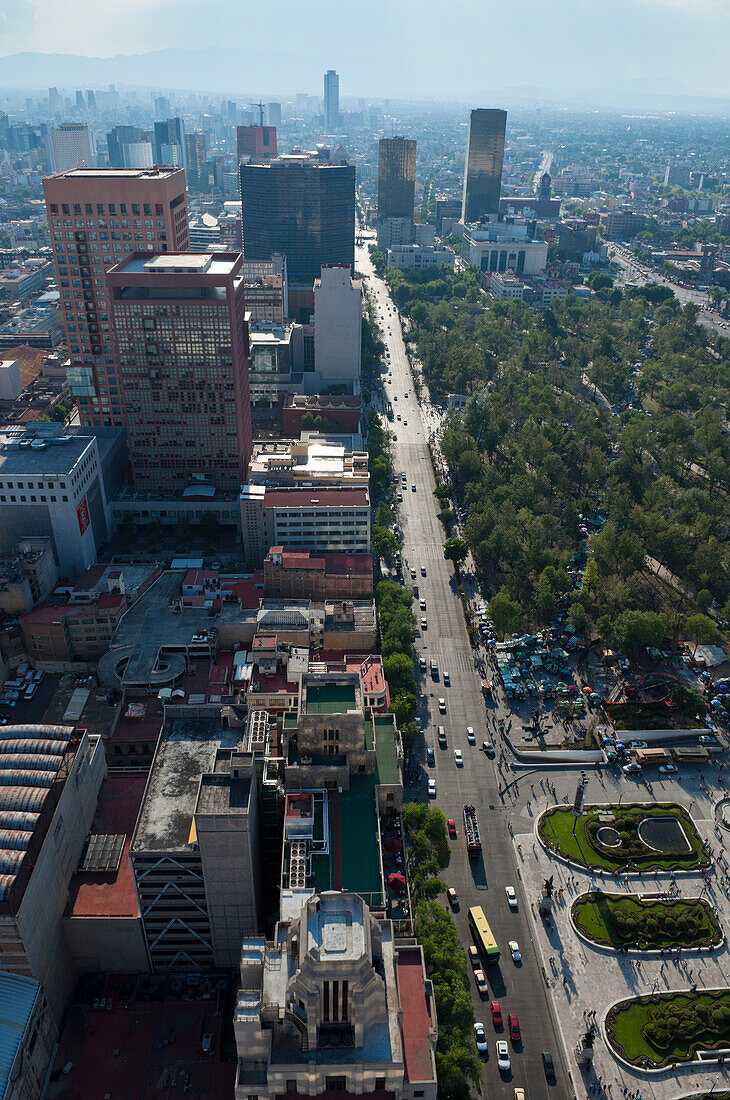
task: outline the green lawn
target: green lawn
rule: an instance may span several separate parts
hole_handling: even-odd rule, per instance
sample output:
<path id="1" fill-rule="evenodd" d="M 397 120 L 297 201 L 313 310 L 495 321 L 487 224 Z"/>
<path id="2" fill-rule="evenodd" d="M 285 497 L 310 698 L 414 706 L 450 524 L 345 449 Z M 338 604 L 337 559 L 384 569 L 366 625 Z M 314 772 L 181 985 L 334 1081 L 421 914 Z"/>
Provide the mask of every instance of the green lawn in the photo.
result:
<path id="1" fill-rule="evenodd" d="M 621 1002 L 609 1011 L 606 1021 L 607 1039 L 630 1063 L 648 1068 L 662 1067 L 693 1058 L 698 1049 L 725 1048 L 730 1042 L 730 989 L 709 992 L 660 994 L 631 999 Z"/>
<path id="2" fill-rule="evenodd" d="M 609 872 L 637 870 L 641 871 L 694 869 L 709 865 L 708 854 L 686 810 L 674 803 L 624 803 L 623 805 L 589 806 L 576 819 L 569 807 L 554 807 L 543 815 L 538 826 L 541 839 L 550 850 L 580 865 L 604 870 Z M 674 817 L 680 822 L 690 846 L 689 851 L 661 853 L 642 843 L 637 834 L 637 827 L 644 818 Z M 617 829 L 623 838 L 621 849 L 614 849 L 601 844 L 594 835 L 600 827 L 606 825 Z"/>
<path id="3" fill-rule="evenodd" d="M 597 891 L 582 895 L 572 903 L 572 917 L 579 930 L 591 940 L 600 945 L 648 950 L 667 948 L 696 948 L 717 945 L 722 941 L 722 931 L 715 915 L 708 903 L 701 899 L 657 899 L 641 900 L 636 894 L 609 894 Z"/>

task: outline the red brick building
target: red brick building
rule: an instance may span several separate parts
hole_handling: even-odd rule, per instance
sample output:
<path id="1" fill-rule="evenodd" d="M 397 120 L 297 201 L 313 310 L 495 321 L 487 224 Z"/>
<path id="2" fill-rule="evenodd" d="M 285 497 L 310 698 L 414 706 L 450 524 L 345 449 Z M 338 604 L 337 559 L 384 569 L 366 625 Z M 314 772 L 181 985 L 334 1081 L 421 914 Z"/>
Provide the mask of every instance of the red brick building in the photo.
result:
<path id="1" fill-rule="evenodd" d="M 264 560 L 264 594 L 270 598 L 323 600 L 328 599 L 358 599 L 372 597 L 373 581 L 372 558 L 370 554 L 325 553 L 318 554 L 305 550 L 290 550 L 277 546 L 270 549 Z"/>
<path id="2" fill-rule="evenodd" d="M 299 437 L 303 417 L 308 413 L 315 418 L 320 417 L 334 423 L 339 431 L 345 433 L 355 433 L 359 431 L 362 410 L 360 396 L 334 395 L 309 395 L 292 393 L 285 396 L 282 411 L 282 426 L 284 435 L 293 438 Z"/>

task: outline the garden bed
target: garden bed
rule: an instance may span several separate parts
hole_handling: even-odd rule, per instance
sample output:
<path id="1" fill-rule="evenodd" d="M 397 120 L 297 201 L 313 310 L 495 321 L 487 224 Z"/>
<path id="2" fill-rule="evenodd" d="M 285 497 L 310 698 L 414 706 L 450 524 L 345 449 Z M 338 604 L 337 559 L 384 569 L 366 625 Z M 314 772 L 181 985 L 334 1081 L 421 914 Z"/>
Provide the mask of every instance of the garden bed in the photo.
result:
<path id="1" fill-rule="evenodd" d="M 548 850 L 574 863 L 610 873 L 682 870 L 694 870 L 710 865 L 708 853 L 687 811 L 675 803 L 626 803 L 622 805 L 589 806 L 576 818 L 569 807 L 553 807 L 542 815 L 538 824 L 538 836 Z M 664 829 L 667 840 L 665 849 L 657 847 L 656 834 L 662 830 L 652 829 L 652 847 L 641 838 L 640 829 L 643 822 L 653 822 L 657 827 L 662 820 L 677 822 L 672 830 Z M 621 842 L 618 846 L 601 844 L 597 837 L 598 831 L 608 826 L 617 831 Z M 674 842 L 670 839 L 673 834 L 678 838 Z"/>
<path id="2" fill-rule="evenodd" d="M 730 990 L 654 994 L 622 1001 L 610 1008 L 606 1018 L 606 1038 L 620 1056 L 633 1065 L 644 1069 L 659 1069 L 678 1063 L 694 1060 L 698 1051 L 727 1049 L 730 1044 Z"/>
<path id="3" fill-rule="evenodd" d="M 716 947 L 723 942 L 723 934 L 716 916 L 707 902 L 699 898 L 642 898 L 634 894 L 612 894 L 596 891 L 581 895 L 573 902 L 571 914 L 575 927 L 587 939 L 600 946 L 635 950 L 692 949 Z"/>
<path id="4" fill-rule="evenodd" d="M 605 713 L 617 731 L 686 730 L 705 729 L 705 722 L 696 718 L 696 713 L 690 714 L 676 706 L 670 706 L 669 702 L 637 701 L 630 702 L 604 703 Z"/>

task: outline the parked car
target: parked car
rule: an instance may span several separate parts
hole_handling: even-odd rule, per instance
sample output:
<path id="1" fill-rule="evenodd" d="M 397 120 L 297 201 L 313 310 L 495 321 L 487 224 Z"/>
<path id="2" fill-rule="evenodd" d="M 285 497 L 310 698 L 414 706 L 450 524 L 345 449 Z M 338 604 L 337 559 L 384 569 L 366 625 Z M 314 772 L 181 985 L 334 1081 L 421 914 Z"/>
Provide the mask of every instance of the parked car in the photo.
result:
<path id="1" fill-rule="evenodd" d="M 498 1000 L 493 1000 L 490 1004 L 490 1009 L 491 1011 L 493 1024 L 495 1028 L 502 1027 L 503 1021 L 500 1004 Z"/>
<path id="2" fill-rule="evenodd" d="M 433 779 L 428 779 L 428 793 L 429 797 L 436 798 L 436 781 Z"/>
<path id="3" fill-rule="evenodd" d="M 427 761 L 428 765 L 432 767 L 435 766 L 435 754 L 433 748 L 428 747 L 427 752 Z"/>
<path id="4" fill-rule="evenodd" d="M 511 1067 L 511 1063 L 508 1045 L 506 1041 L 502 1040 L 498 1040 L 496 1043 L 497 1063 L 500 1071 L 508 1071 Z"/>
<path id="5" fill-rule="evenodd" d="M 474 1036 L 477 1049 L 480 1053 L 486 1053 L 488 1048 L 486 1033 L 483 1024 L 479 1022 L 474 1022 Z"/>

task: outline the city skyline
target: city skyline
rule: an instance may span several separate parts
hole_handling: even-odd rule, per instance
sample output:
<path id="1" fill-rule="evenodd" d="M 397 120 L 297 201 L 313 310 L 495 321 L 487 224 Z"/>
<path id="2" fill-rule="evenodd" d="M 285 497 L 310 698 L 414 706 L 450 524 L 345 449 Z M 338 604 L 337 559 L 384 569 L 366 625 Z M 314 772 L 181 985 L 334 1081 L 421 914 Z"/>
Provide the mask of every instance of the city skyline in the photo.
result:
<path id="1" fill-rule="evenodd" d="M 618 0 L 610 11 L 596 4 L 565 0 L 547 9 L 532 0 L 497 1 L 485 6 L 463 0 L 455 14 L 461 24 L 469 26 L 471 41 L 484 41 L 486 65 L 439 65 L 428 75 L 429 98 L 470 101 L 499 90 L 532 90 L 536 99 L 572 93 L 582 98 L 613 96 L 622 102 L 650 96 L 728 96 L 722 59 L 730 42 L 730 10 L 714 0 Z M 327 0 L 319 24 L 330 28 L 324 37 L 288 15 L 287 0 L 280 15 L 261 9 L 255 14 L 255 40 L 276 44 L 246 60 L 246 83 L 283 95 L 306 90 L 321 94 L 322 72 L 332 67 L 341 75 L 341 96 L 419 96 L 424 88 L 423 71 L 441 55 L 441 39 L 419 7 L 417 19 L 413 0 L 404 0 L 395 11 L 379 2 L 368 21 L 325 19 L 333 5 Z M 85 23 L 85 58 L 112 61 L 108 81 L 179 87 L 165 72 L 165 53 L 191 50 L 203 59 L 208 51 L 212 60 L 185 77 L 201 90 L 237 92 L 241 86 L 240 52 L 215 45 L 212 31 L 201 28 L 193 5 L 186 0 L 175 5 L 175 22 L 168 21 L 170 1 L 133 0 L 136 18 L 120 20 L 121 4 L 113 0 Z M 59 12 L 44 0 L 27 0 L 19 4 L 0 3 L 0 24 L 5 52 L 3 87 L 30 87 L 28 70 L 12 61 L 13 52 L 37 51 L 51 54 L 49 80 L 59 83 L 79 39 L 74 31 L 91 7 L 88 0 L 73 0 Z M 378 46 L 385 27 L 391 46 L 409 45 L 395 70 Z M 222 14 L 235 24 L 238 12 L 224 1 Z M 599 43 L 601 56 L 609 59 L 603 70 L 595 62 Z M 349 44 L 355 32 L 360 48 L 354 57 Z"/>

